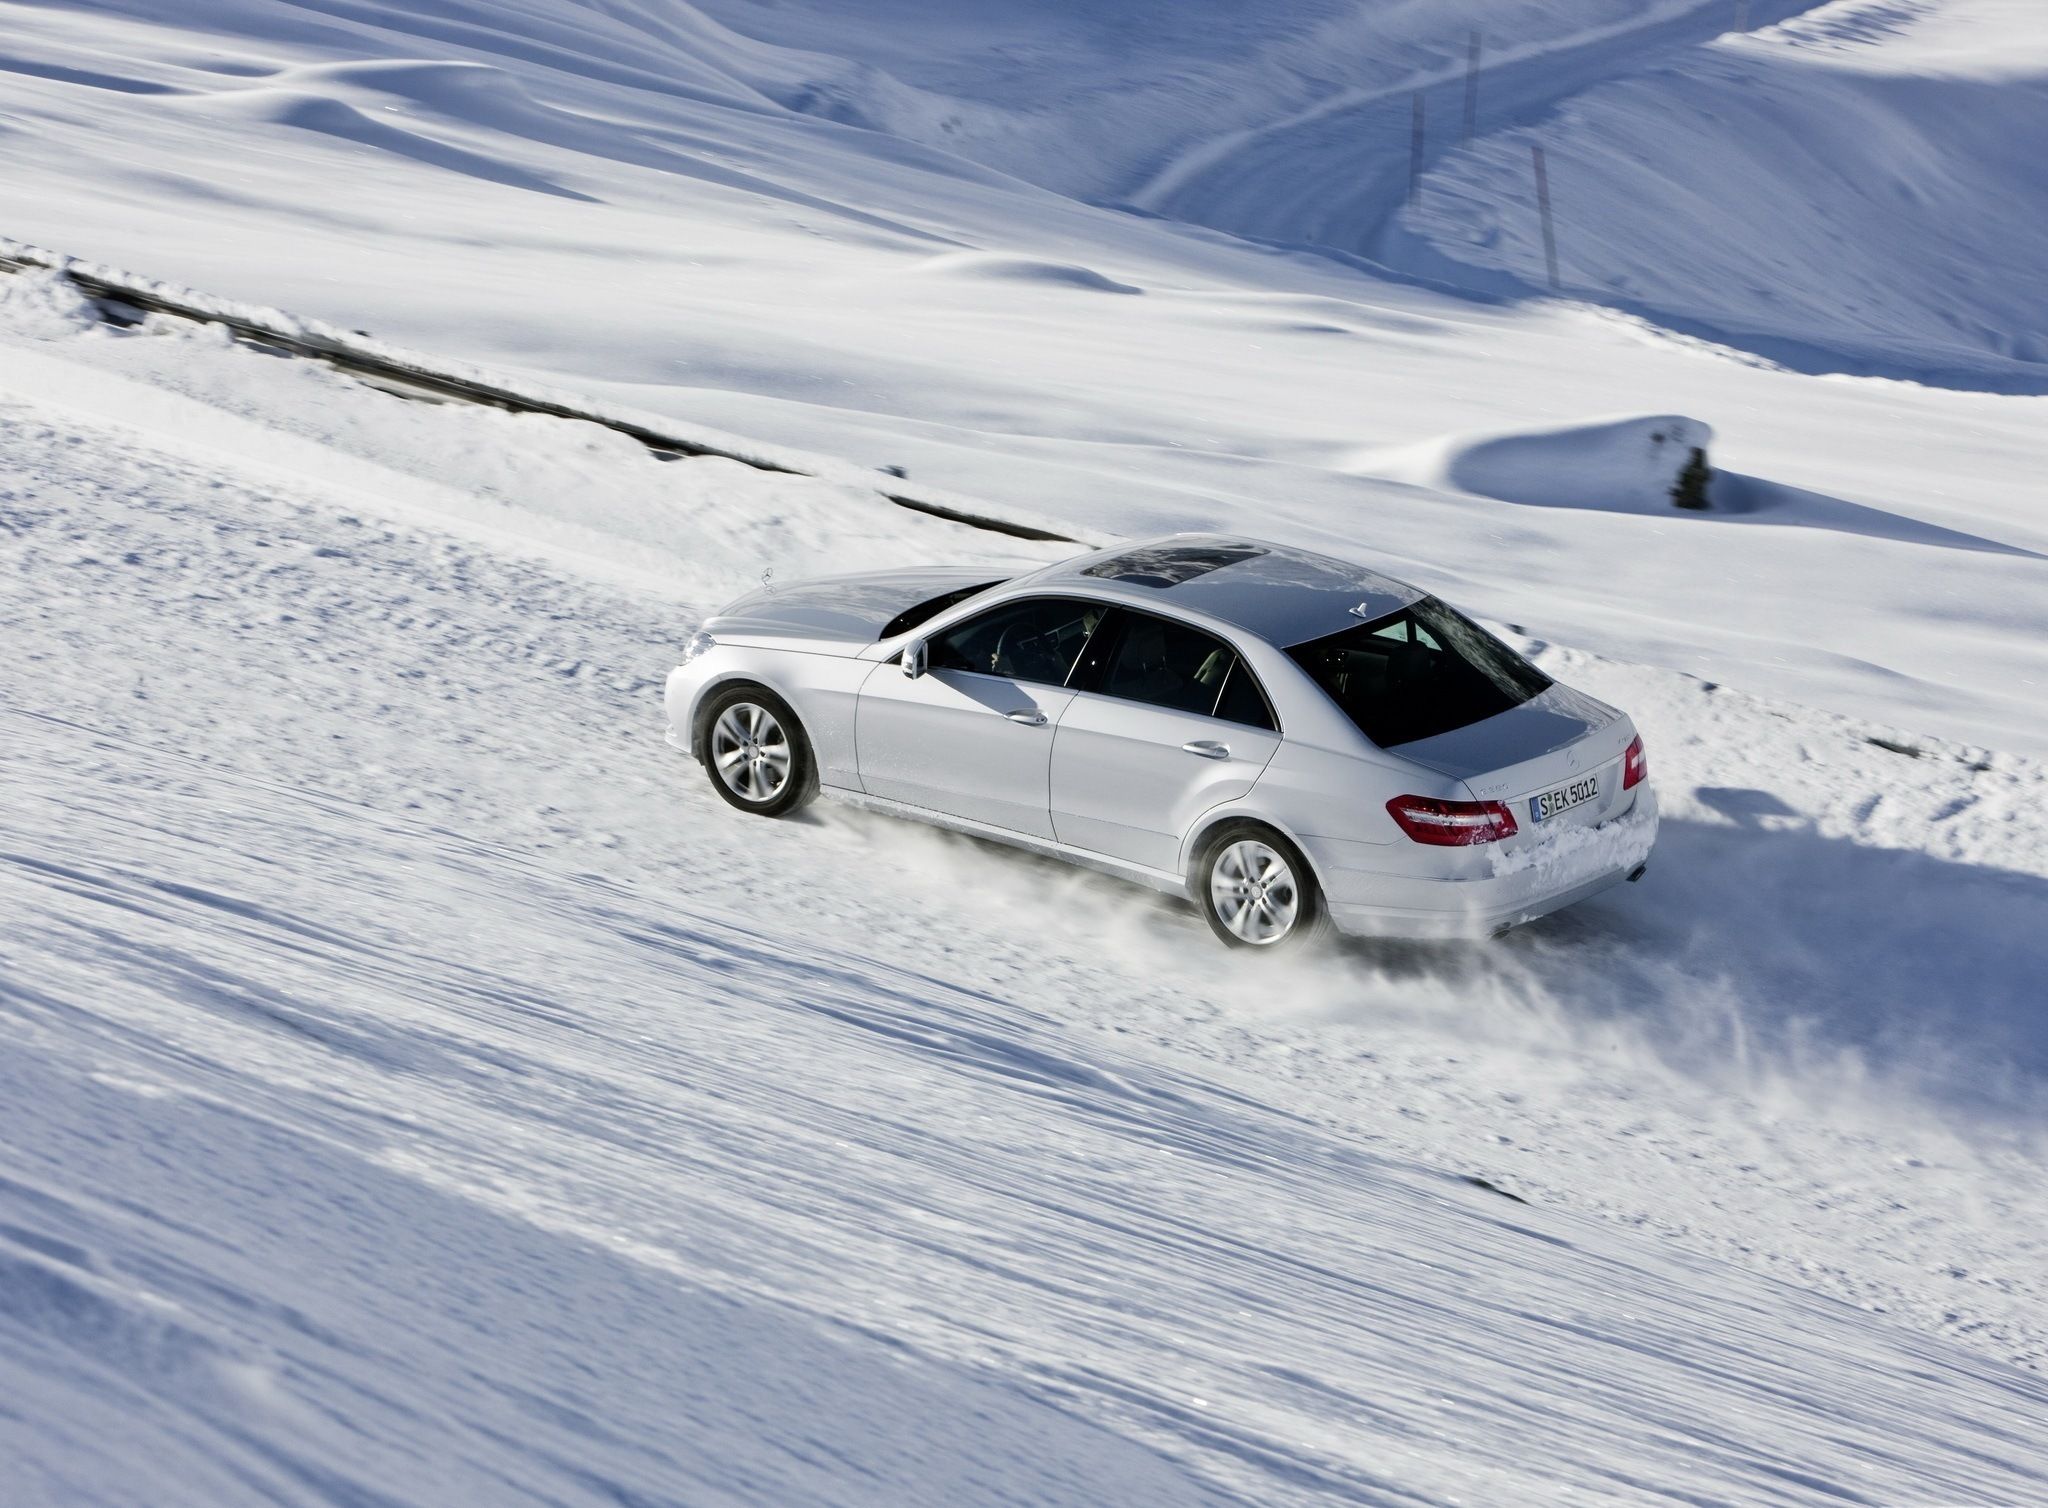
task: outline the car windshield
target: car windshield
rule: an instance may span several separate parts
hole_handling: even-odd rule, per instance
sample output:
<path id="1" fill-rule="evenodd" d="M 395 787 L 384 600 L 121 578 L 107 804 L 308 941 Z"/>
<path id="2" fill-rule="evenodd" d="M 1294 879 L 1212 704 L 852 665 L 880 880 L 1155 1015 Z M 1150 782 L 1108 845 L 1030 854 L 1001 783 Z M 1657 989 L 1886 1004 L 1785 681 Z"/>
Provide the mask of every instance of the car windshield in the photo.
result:
<path id="1" fill-rule="evenodd" d="M 888 622 L 878 636 L 878 642 L 909 631 L 919 626 L 959 603 L 1004 584 L 1002 579 L 959 588 L 922 602 L 904 611 Z"/>
<path id="2" fill-rule="evenodd" d="M 1510 648 L 1437 599 L 1425 598 L 1378 619 L 1287 649 L 1289 653 L 1375 745 L 1389 748 L 1465 727 L 1526 702 L 1552 685 L 1549 678 Z"/>

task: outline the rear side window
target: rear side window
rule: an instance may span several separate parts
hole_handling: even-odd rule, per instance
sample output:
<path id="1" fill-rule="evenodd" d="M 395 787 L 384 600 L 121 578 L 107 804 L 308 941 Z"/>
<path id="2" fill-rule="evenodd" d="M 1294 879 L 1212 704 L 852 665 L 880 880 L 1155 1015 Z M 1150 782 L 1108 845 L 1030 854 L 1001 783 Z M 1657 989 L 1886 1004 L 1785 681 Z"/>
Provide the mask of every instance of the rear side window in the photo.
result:
<path id="1" fill-rule="evenodd" d="M 1057 686 L 1064 685 L 1084 646 L 1107 612 L 1106 605 L 1077 599 L 1030 598 L 1008 603 L 971 618 L 929 640 L 928 668 L 974 672 Z"/>
<path id="2" fill-rule="evenodd" d="M 1215 715 L 1220 719 L 1271 731 L 1277 731 L 1277 721 L 1253 673 L 1240 659 L 1233 666 L 1218 703 Z"/>
<path id="3" fill-rule="evenodd" d="M 1505 645 L 1435 598 L 1424 598 L 1383 618 L 1290 648 L 1288 652 L 1376 746 L 1392 747 L 1468 726 L 1526 702 L 1552 685 L 1548 677 Z"/>
<path id="4" fill-rule="evenodd" d="M 1102 694 L 1272 730 L 1274 721 L 1253 675 L 1241 665 L 1234 650 L 1222 640 L 1185 624 L 1127 610 L 1119 616 L 1120 625 L 1100 673 L 1098 689 Z"/>

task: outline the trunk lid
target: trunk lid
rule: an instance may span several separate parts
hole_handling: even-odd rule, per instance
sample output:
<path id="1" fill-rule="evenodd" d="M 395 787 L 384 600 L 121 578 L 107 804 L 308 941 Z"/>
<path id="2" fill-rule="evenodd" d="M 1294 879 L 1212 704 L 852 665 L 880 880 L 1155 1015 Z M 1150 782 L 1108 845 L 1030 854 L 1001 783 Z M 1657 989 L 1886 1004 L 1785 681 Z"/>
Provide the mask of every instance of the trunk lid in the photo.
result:
<path id="1" fill-rule="evenodd" d="M 1619 711 L 1568 687 L 1554 684 L 1530 701 L 1469 726 L 1393 748 L 1390 752 L 1465 783 L 1474 800 L 1503 802 L 1514 815 L 1518 832 L 1500 846 L 1512 852 L 1562 830 L 1594 825 L 1625 809 L 1634 795 L 1622 790 L 1622 758 L 1635 733 L 1632 723 Z M 1598 794 L 1540 821 L 1534 817 L 1531 803 L 1540 793 L 1575 788 L 1589 777 L 1597 779 Z"/>

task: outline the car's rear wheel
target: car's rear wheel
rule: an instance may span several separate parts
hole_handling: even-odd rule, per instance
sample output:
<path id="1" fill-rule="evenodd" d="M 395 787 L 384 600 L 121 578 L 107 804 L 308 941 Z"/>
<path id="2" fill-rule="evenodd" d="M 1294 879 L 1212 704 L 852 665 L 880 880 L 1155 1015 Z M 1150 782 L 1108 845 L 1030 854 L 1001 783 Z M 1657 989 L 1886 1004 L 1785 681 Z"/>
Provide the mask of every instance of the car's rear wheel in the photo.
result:
<path id="1" fill-rule="evenodd" d="M 702 713 L 698 749 L 714 789 L 732 806 L 757 815 L 784 816 L 800 808 L 816 794 L 817 784 L 814 759 L 800 722 L 783 700 L 759 686 L 741 685 L 715 694 Z"/>
<path id="2" fill-rule="evenodd" d="M 1276 831 L 1256 822 L 1228 823 L 1205 842 L 1196 874 L 1195 895 L 1213 932 L 1228 946 L 1267 952 L 1291 952 L 1310 945 L 1328 929 L 1327 911 L 1312 871 L 1296 847 Z"/>

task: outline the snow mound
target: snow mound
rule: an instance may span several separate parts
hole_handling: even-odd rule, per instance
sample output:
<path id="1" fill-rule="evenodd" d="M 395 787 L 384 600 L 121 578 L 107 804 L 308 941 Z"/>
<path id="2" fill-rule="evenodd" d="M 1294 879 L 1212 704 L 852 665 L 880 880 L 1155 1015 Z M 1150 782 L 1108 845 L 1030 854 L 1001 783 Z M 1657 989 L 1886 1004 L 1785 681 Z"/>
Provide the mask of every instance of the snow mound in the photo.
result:
<path id="1" fill-rule="evenodd" d="M 1023 256 L 980 252 L 953 252 L 927 259 L 915 267 L 920 273 L 935 274 L 967 280 L 1069 288 L 1129 295 L 1143 294 L 1143 287 L 1118 281 L 1088 267 Z"/>
<path id="2" fill-rule="evenodd" d="M 391 106 L 377 106 L 374 115 L 352 101 L 316 87 L 265 87 L 189 98 L 188 105 L 249 126 L 290 128 L 311 132 L 486 182 L 591 203 L 593 198 L 559 184 L 546 175 L 521 167 L 502 154 L 475 150 L 396 123 Z"/>
<path id="3" fill-rule="evenodd" d="M 55 270 L 39 270 L 0 280 L 0 322 L 9 332 L 41 340 L 60 339 L 94 329 L 101 321 L 96 305 L 69 279 Z"/>
<path id="4" fill-rule="evenodd" d="M 449 116 L 514 129 L 555 113 L 537 104 L 519 81 L 500 67 L 478 62 L 443 59 L 382 58 L 294 68 L 285 77 L 308 87 L 321 83 L 340 89 L 360 89 L 396 96 L 434 109 Z"/>
<path id="5" fill-rule="evenodd" d="M 1644 513 L 1669 511 L 1677 479 L 1696 451 L 1704 453 L 1712 440 L 1712 428 L 1700 421 L 1672 414 L 1615 418 L 1582 424 L 1441 437 L 1409 447 L 1354 454 L 1345 469 L 1415 485 L 1538 506 Z"/>

